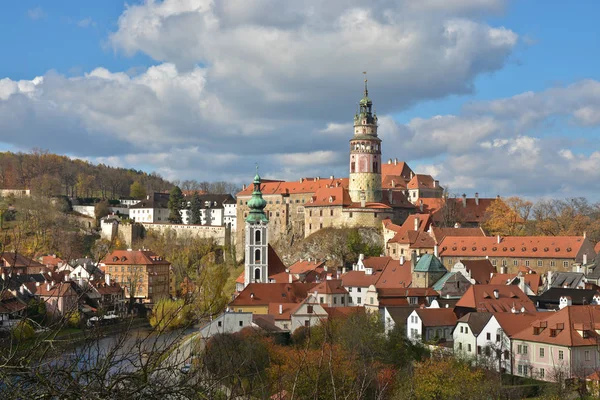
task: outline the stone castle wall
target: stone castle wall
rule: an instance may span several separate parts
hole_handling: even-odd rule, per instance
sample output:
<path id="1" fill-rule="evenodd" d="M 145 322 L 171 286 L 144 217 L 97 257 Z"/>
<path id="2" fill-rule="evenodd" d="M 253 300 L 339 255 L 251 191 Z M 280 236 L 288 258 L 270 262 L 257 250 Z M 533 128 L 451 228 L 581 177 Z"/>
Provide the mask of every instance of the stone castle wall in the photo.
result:
<path id="1" fill-rule="evenodd" d="M 162 233 L 166 233 L 168 231 L 173 231 L 178 235 L 190 235 L 197 238 L 214 239 L 217 245 L 222 246 L 228 246 L 231 242 L 231 229 L 225 226 L 186 225 L 172 224 L 141 223 L 140 225 L 146 230 Z"/>
<path id="2" fill-rule="evenodd" d="M 381 174 L 375 173 L 350 173 L 349 190 L 350 197 L 354 201 L 360 201 L 362 191 L 365 191 L 365 202 L 380 202 L 382 198 Z"/>

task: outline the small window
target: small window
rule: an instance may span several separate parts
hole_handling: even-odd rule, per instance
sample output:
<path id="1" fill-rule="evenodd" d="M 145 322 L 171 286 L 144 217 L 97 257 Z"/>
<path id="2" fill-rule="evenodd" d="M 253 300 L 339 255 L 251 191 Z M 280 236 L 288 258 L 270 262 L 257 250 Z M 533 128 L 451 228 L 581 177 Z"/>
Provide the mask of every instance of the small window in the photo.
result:
<path id="1" fill-rule="evenodd" d="M 514 266 L 518 266 L 518 260 L 513 260 L 513 264 Z"/>
<path id="2" fill-rule="evenodd" d="M 218 327 L 222 327 L 222 321 L 218 321 Z"/>
<path id="3" fill-rule="evenodd" d="M 525 261 L 525 266 L 528 267 L 530 266 L 530 261 L 528 260 Z"/>
<path id="4" fill-rule="evenodd" d="M 462 325 L 460 328 L 460 333 L 464 333 L 464 330 Z"/>
<path id="5" fill-rule="evenodd" d="M 361 304 L 361 297 L 358 297 L 357 300 L 357 304 Z"/>
<path id="6" fill-rule="evenodd" d="M 542 358 L 545 356 L 545 350 L 544 348 L 540 348 L 539 351 L 539 357 Z"/>
<path id="7" fill-rule="evenodd" d="M 526 355 L 527 355 L 528 351 L 528 347 L 527 345 L 523 345 L 523 354 Z"/>
<path id="8" fill-rule="evenodd" d="M 468 327 L 465 327 L 465 333 L 468 334 L 469 332 L 469 331 Z"/>
<path id="9" fill-rule="evenodd" d="M 566 268 L 568 268 L 569 264 L 569 263 L 568 261 L 564 261 L 563 263 L 563 267 Z"/>
<path id="10" fill-rule="evenodd" d="M 472 348 L 471 349 L 471 344 L 468 344 L 467 347 L 467 351 L 470 352 L 471 352 Z"/>
<path id="11" fill-rule="evenodd" d="M 564 353 L 561 349 L 558 353 L 558 358 L 559 360 L 563 360 L 564 356 Z"/>
<path id="12" fill-rule="evenodd" d="M 550 265 L 551 267 L 555 267 L 555 262 L 553 259 L 551 262 L 550 260 Z"/>
<path id="13" fill-rule="evenodd" d="M 462 343 L 459 342 L 458 345 L 458 349 L 461 350 L 462 350 Z"/>
<path id="14" fill-rule="evenodd" d="M 308 305 L 307 308 L 307 313 L 312 314 L 313 312 L 313 307 L 312 305 Z"/>
<path id="15" fill-rule="evenodd" d="M 486 338 L 489 342 L 491 339 L 491 333 L 487 332 L 489 333 L 486 333 Z"/>
<path id="16" fill-rule="evenodd" d="M 545 370 L 544 368 L 540 368 L 539 372 L 540 378 L 544 378 L 545 376 Z"/>
<path id="17" fill-rule="evenodd" d="M 361 287 L 357 287 L 357 292 L 361 293 L 359 292 L 361 292 Z"/>
<path id="18" fill-rule="evenodd" d="M 330 216 L 333 216 L 334 214 L 333 210 L 330 210 Z"/>
<path id="19" fill-rule="evenodd" d="M 590 352 L 591 351 L 587 350 L 584 352 L 585 360 L 586 361 L 590 361 Z"/>
<path id="20" fill-rule="evenodd" d="M 496 342 L 500 342 L 500 334 L 496 334 Z"/>
<path id="21" fill-rule="evenodd" d="M 540 267 L 544 266 L 543 265 L 543 261 L 542 260 L 538 260 L 537 262 L 537 266 Z"/>
<path id="22" fill-rule="evenodd" d="M 324 302 L 324 297 L 320 297 L 319 300 L 319 301 L 322 305 Z"/>
<path id="23" fill-rule="evenodd" d="M 239 321 L 239 326 L 242 327 L 243 327 L 243 321 Z"/>
<path id="24" fill-rule="evenodd" d="M 306 327 L 310 327 L 310 320 L 305 320 L 304 322 L 304 326 Z"/>

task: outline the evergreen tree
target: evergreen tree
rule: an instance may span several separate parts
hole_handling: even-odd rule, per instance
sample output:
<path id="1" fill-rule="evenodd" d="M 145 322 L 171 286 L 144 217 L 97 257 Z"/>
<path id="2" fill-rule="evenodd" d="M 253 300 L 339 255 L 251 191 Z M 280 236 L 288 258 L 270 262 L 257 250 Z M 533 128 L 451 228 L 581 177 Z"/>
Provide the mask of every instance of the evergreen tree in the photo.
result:
<path id="1" fill-rule="evenodd" d="M 190 212 L 191 210 L 191 222 L 189 223 L 199 225 L 202 223 L 201 214 L 201 205 L 202 205 L 200 197 L 197 191 L 195 191 L 192 198 L 191 203 Z"/>
<path id="2" fill-rule="evenodd" d="M 168 219 L 170 223 L 178 224 L 183 224 L 181 213 L 182 208 L 183 210 L 183 204 L 184 198 L 181 190 L 177 185 L 171 190 L 168 205 L 170 211 Z"/>

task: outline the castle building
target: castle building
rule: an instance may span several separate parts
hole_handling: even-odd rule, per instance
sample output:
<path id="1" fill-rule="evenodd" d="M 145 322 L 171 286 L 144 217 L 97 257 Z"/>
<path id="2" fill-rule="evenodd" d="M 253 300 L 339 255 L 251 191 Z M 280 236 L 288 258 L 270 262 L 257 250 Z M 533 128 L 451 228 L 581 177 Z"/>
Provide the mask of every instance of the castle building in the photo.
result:
<path id="1" fill-rule="evenodd" d="M 350 139 L 349 164 L 349 178 L 324 177 L 302 178 L 297 181 L 261 180 L 261 190 L 266 204 L 264 211 L 269 220 L 269 233 L 271 242 L 283 240 L 288 244 L 326 228 L 357 227 L 379 227 L 382 221 L 387 218 L 400 225 L 409 215 L 417 210 L 415 202 L 429 196 L 438 198 L 442 197 L 443 189 L 431 176 L 415 174 L 406 163 L 394 159 L 382 164 L 382 141 L 378 136 L 377 116 L 368 93 L 367 81 L 365 80 L 364 93 L 354 117 L 353 135 Z M 251 212 L 250 205 L 253 190 L 251 186 L 244 186 L 242 191 L 237 194 L 237 221 L 244 221 Z M 237 254 L 244 254 L 246 229 L 236 229 L 236 246 Z"/>

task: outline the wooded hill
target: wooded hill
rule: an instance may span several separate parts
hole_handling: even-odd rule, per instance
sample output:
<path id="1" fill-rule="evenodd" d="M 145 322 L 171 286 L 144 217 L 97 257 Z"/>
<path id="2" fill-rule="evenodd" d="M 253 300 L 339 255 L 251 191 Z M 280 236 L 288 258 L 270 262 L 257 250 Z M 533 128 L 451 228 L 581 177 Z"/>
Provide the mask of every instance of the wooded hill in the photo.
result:
<path id="1" fill-rule="evenodd" d="M 112 167 L 102 164 L 95 165 L 89 162 L 51 153 L 41 150 L 34 150 L 29 153 L 0 152 L 0 189 L 31 189 L 32 193 L 47 196 L 62 195 L 72 197 L 82 197 L 89 198 L 94 197 L 112 199 L 129 196 L 131 184 L 138 181 L 147 193 L 170 190 L 173 184 L 154 172 L 150 174 L 138 170 Z"/>

